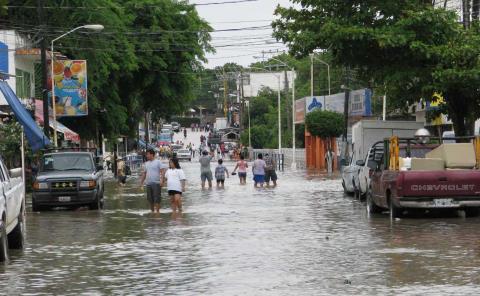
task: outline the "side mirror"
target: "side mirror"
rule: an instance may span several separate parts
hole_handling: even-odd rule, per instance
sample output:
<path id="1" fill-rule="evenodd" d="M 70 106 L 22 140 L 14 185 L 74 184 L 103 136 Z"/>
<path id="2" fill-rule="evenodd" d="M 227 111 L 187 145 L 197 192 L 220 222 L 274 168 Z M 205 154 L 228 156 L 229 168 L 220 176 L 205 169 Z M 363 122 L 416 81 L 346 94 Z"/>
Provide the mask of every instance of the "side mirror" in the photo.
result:
<path id="1" fill-rule="evenodd" d="M 104 170 L 103 166 L 101 165 L 97 165 L 96 168 L 97 171 L 101 171 Z"/>
<path id="2" fill-rule="evenodd" d="M 11 178 L 15 178 L 22 177 L 22 169 L 20 168 L 14 168 L 16 169 L 12 169 L 8 172 L 10 172 L 10 176 Z"/>
<path id="3" fill-rule="evenodd" d="M 363 160 L 357 160 L 356 163 L 357 166 L 365 166 L 365 161 Z"/>

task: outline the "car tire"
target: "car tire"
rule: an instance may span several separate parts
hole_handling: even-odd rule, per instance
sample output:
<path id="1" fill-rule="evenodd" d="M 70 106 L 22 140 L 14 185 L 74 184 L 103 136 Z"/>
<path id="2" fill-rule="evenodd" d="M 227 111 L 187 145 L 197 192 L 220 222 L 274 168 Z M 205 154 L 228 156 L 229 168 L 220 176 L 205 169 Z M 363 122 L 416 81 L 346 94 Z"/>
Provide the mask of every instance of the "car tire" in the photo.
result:
<path id="1" fill-rule="evenodd" d="M 464 209 L 466 217 L 478 217 L 480 214 L 480 208 L 476 207 L 469 207 Z"/>
<path id="2" fill-rule="evenodd" d="M 342 186 L 345 194 L 348 194 L 344 181 L 342 179 Z"/>
<path id="3" fill-rule="evenodd" d="M 393 199 L 391 198 L 390 197 L 389 202 L 390 217 L 393 221 L 393 219 L 401 217 L 402 212 L 403 212 L 401 208 L 399 208 L 393 203 Z"/>
<path id="4" fill-rule="evenodd" d="M 37 212 L 45 210 L 45 207 L 41 206 L 37 204 L 36 204 L 34 200 L 32 200 L 32 210 L 33 212 Z"/>
<path id="5" fill-rule="evenodd" d="M 8 261 L 8 241 L 6 232 L 5 225 L 4 225 L 0 227 L 0 262 L 4 262 Z"/>
<path id="6" fill-rule="evenodd" d="M 23 249 L 24 247 L 25 231 L 25 217 L 24 212 L 22 209 L 19 215 L 17 224 L 10 234 L 8 234 L 8 244 L 9 248 L 16 249 Z"/>
<path id="7" fill-rule="evenodd" d="M 354 195 L 354 199 L 356 199 L 360 200 L 359 188 L 358 190 L 357 187 L 354 181 L 352 181 L 353 186 L 354 190 L 353 195 Z"/>
<path id="8" fill-rule="evenodd" d="M 191 162 L 191 158 L 189 158 L 190 163 Z"/>
<path id="9" fill-rule="evenodd" d="M 368 190 L 366 194 L 366 207 L 367 213 L 372 214 L 381 213 L 382 211 L 383 210 L 374 203 L 373 198 L 371 190 Z"/>
<path id="10" fill-rule="evenodd" d="M 99 210 L 103 208 L 103 200 L 101 196 L 102 195 L 98 195 L 94 202 L 93 202 L 89 205 L 89 209 L 92 210 Z"/>

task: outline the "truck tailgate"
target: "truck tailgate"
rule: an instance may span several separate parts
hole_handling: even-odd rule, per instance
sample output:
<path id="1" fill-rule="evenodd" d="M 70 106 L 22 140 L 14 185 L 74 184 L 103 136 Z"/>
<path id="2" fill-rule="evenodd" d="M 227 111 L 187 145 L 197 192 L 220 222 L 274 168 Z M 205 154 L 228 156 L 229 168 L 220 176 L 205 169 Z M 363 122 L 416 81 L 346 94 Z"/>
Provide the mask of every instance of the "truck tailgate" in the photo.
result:
<path id="1" fill-rule="evenodd" d="M 480 195 L 480 171 L 474 170 L 447 170 L 443 171 L 409 171 L 401 172 L 397 180 L 398 195 L 402 196 L 471 196 Z"/>

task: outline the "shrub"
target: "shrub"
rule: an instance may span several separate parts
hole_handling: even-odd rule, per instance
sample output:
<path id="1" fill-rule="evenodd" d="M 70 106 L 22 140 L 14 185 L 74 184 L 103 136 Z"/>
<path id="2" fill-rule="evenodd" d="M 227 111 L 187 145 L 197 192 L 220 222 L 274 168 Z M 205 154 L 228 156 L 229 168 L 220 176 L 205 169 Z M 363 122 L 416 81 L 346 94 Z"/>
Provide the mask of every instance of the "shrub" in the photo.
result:
<path id="1" fill-rule="evenodd" d="M 307 114 L 306 119 L 306 128 L 313 136 L 317 136 L 323 138 L 338 137 L 342 134 L 343 130 L 343 116 L 337 112 L 317 110 Z"/>

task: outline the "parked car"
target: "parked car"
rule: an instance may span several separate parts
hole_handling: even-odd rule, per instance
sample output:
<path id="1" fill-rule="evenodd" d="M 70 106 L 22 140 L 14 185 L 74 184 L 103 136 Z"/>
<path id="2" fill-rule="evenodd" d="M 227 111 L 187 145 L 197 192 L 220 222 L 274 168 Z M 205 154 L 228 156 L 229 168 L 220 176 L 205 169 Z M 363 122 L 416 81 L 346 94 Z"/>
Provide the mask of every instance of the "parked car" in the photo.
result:
<path id="1" fill-rule="evenodd" d="M 354 154 L 350 157 L 348 162 L 344 161 L 343 164 L 348 164 L 342 168 L 342 185 L 345 193 L 349 194 L 353 193 L 356 198 L 360 198 L 359 191 L 359 183 L 358 178 L 360 167 L 355 161 L 355 156 Z"/>
<path id="2" fill-rule="evenodd" d="M 2 159 L 0 157 L 0 241 L 0 262 L 8 261 L 9 248 L 16 249 L 21 249 L 24 247 L 25 219 L 25 187 L 22 178 L 22 169 L 15 169 L 8 171 Z"/>
<path id="3" fill-rule="evenodd" d="M 163 132 L 163 128 L 162 130 L 162 133 L 159 135 L 158 144 L 162 146 L 169 145 L 171 144 L 173 139 L 171 133 L 169 132 Z"/>
<path id="4" fill-rule="evenodd" d="M 176 152 L 178 160 L 186 160 L 191 161 L 191 154 L 189 150 L 187 149 L 180 149 Z"/>
<path id="5" fill-rule="evenodd" d="M 67 150 L 55 150 L 55 152 L 44 154 L 40 161 L 39 171 L 34 181 L 32 199 L 32 205 L 33 211 L 39 211 L 46 208 L 55 207 L 89 206 L 90 209 L 99 209 L 103 208 L 104 199 L 103 198 L 104 192 L 103 165 L 96 165 L 96 159 L 92 152 L 80 151 L 71 151 Z"/>
<path id="6" fill-rule="evenodd" d="M 163 124 L 162 126 L 162 130 L 165 129 L 167 129 L 171 131 L 173 130 L 173 126 L 170 124 Z"/>
<path id="7" fill-rule="evenodd" d="M 183 145 L 179 144 L 172 144 L 171 147 L 173 153 L 177 153 L 179 150 L 183 148 Z"/>
<path id="8" fill-rule="evenodd" d="M 177 122 L 171 122 L 172 130 L 175 132 L 179 132 L 181 127 L 179 123 Z"/>
<path id="9" fill-rule="evenodd" d="M 370 186 L 367 196 L 367 211 L 371 213 L 380 212 L 384 210 L 389 210 L 391 219 L 401 216 L 405 210 L 420 209 L 463 209 L 468 216 L 478 215 L 480 207 L 480 171 L 475 168 L 480 164 L 476 161 L 480 155 L 480 143 L 456 143 L 425 145 L 416 143 L 414 139 L 403 139 L 394 138 L 385 141 L 385 152 L 381 161 L 378 161 L 375 169 L 371 177 Z"/>
<path id="10" fill-rule="evenodd" d="M 360 169 L 358 175 L 358 183 L 356 183 L 358 187 L 358 192 L 360 199 L 366 196 L 370 183 L 371 173 L 372 175 L 378 163 L 383 157 L 384 142 L 381 141 L 376 143 L 371 147 L 367 153 L 365 160 L 358 160 L 356 163 Z"/>

